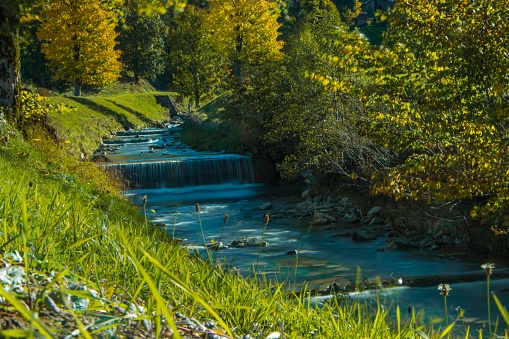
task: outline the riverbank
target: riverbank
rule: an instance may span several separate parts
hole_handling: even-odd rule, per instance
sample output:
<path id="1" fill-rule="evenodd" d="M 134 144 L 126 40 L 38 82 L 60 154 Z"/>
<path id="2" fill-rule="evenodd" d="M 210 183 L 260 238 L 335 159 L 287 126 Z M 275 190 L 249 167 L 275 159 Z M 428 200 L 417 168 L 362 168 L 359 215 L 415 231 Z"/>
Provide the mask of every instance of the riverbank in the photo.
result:
<path id="1" fill-rule="evenodd" d="M 126 174 L 135 180 L 134 189 L 128 192 L 141 207 L 151 211 L 150 219 L 174 238 L 180 239 L 182 246 L 192 253 L 198 252 L 212 262 L 219 263 L 237 271 L 247 278 L 257 276 L 266 281 L 284 282 L 283 290 L 312 293 L 311 304 L 319 306 L 341 294 L 343 298 L 356 297 L 370 299 L 379 291 L 384 296 L 382 307 L 397 303 L 404 308 L 426 309 L 429 321 L 442 313 L 436 295 L 437 286 L 444 283 L 451 284 L 455 291 L 449 299 L 449 305 L 454 308 L 461 306 L 470 319 L 464 321 L 477 330 L 486 323 L 485 310 L 479 307 L 485 300 L 484 294 L 478 292 L 487 278 L 480 266 L 487 262 L 496 262 L 497 268 L 492 277 L 492 284 L 503 291 L 500 287 L 507 283 L 507 263 L 478 253 L 458 243 L 445 224 L 436 224 L 436 231 L 423 236 L 418 232 L 395 226 L 385 218 L 386 212 L 379 206 L 357 207 L 344 191 L 340 196 L 331 194 L 339 187 L 330 187 L 326 192 L 300 189 L 294 185 L 260 185 L 227 174 L 238 165 L 220 166 L 220 159 L 226 156 L 232 160 L 240 155 L 211 152 L 196 152 L 169 136 L 170 130 L 144 130 L 118 134 L 116 139 L 110 140 L 112 144 L 120 143 L 125 145 L 112 153 L 110 165 L 133 167 Z M 191 178 L 185 168 L 192 169 L 196 180 L 210 168 L 223 169 L 215 181 L 187 180 L 185 185 L 180 185 L 183 178 Z M 215 166 L 202 166 L 214 160 Z M 141 197 L 148 197 L 144 206 Z M 509 301 L 503 297 L 504 305 Z M 499 313 L 495 307 L 492 313 Z M 140 137 L 149 134 L 149 138 Z"/>
<path id="2" fill-rule="evenodd" d="M 220 266 L 212 265 L 200 256 L 190 255 L 182 249 L 179 242 L 170 240 L 165 233 L 151 226 L 147 218 L 152 211 L 145 209 L 142 214 L 118 194 L 118 187 L 92 163 L 74 155 L 67 145 L 78 143 L 81 137 L 91 138 L 89 124 L 75 124 L 76 137 L 54 142 L 32 135 L 26 140 L 6 124 L 0 125 L 0 171 L 1 241 L 0 288 L 1 336 L 6 337 L 27 337 L 38 335 L 45 337 L 179 337 L 189 338 L 206 335 L 217 338 L 271 338 L 288 337 L 322 337 L 326 338 L 370 335 L 388 338 L 410 334 L 415 325 L 430 333 L 437 331 L 428 325 L 414 323 L 398 329 L 395 320 L 388 319 L 388 311 L 377 310 L 367 305 L 339 305 L 317 309 L 308 304 L 297 302 L 278 285 L 262 284 L 256 279 L 246 279 Z M 78 109 L 66 113 L 69 120 L 82 119 L 85 114 Z"/>

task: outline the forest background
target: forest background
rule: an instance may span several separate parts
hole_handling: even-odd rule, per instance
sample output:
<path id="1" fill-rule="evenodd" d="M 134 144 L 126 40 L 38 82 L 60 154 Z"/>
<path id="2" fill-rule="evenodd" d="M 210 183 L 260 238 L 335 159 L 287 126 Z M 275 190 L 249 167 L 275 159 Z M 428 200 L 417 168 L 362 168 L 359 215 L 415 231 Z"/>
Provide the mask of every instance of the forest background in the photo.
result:
<path id="1" fill-rule="evenodd" d="M 379 12 L 360 28 L 354 25 L 362 10 L 361 2 L 320 0 L 277 1 L 265 0 L 215 0 L 168 4 L 158 1 L 41 1 L 9 1 L 0 7 L 3 14 L 0 52 L 2 56 L 2 103 L 4 116 L 21 130 L 37 123 L 47 111 L 40 106 L 40 96 L 56 92 L 77 96 L 103 89 L 119 80 L 137 82 L 147 79 L 157 88 L 178 92 L 178 100 L 193 111 L 211 100 L 222 103 L 221 110 L 209 115 L 193 115 L 195 120 L 207 123 L 219 142 L 223 139 L 237 140 L 235 150 L 264 158 L 277 165 L 278 174 L 285 180 L 297 180 L 310 170 L 318 181 L 347 180 L 350 184 L 393 199 L 414 201 L 459 212 L 464 221 L 500 235 L 506 235 L 508 230 L 509 167 L 507 154 L 508 132 L 508 35 L 505 23 L 509 16 L 509 0 L 490 3 L 455 0 L 396 1 L 383 12 Z M 39 94 L 21 91 L 19 77 L 27 87 L 44 88 Z M 385 31 L 383 41 L 371 33 Z"/>

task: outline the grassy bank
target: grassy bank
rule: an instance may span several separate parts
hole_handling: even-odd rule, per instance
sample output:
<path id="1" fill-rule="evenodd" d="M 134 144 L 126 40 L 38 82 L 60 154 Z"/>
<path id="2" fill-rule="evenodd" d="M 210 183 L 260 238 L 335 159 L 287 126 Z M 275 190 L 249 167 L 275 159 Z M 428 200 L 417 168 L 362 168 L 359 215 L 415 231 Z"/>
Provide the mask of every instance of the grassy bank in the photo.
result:
<path id="1" fill-rule="evenodd" d="M 111 129 L 121 128 L 116 115 L 108 116 L 110 111 L 120 112 L 119 105 L 127 105 L 123 114 L 129 124 L 145 123 L 159 114 L 138 116 L 130 111 L 143 112 L 127 104 L 138 99 L 118 96 L 115 100 L 98 97 L 79 99 L 61 98 L 63 103 L 77 107 L 60 119 L 53 117 L 56 126 L 69 143 L 52 144 L 48 141 L 26 141 L 8 125 L 0 124 L 0 286 L 0 337 L 65 337 L 69 335 L 83 337 L 204 337 L 207 331 L 217 338 L 264 338 L 273 332 L 280 332 L 279 338 L 410 338 L 425 332 L 429 338 L 441 335 L 424 323 L 421 316 L 411 314 L 403 319 L 396 304 L 389 310 L 373 305 L 347 302 L 338 297 L 319 307 L 285 292 L 283 286 L 263 281 L 263 277 L 244 278 L 220 263 L 210 263 L 206 258 L 184 251 L 179 242 L 169 239 L 166 234 L 148 223 L 146 215 L 157 211 L 138 210 L 118 194 L 118 187 L 92 163 L 79 161 L 67 147 L 83 142 L 83 147 L 92 147 L 98 136 Z M 92 129 L 90 120 L 99 122 Z M 97 106 L 110 108 L 95 111 Z M 195 222 L 200 222 L 198 210 Z M 53 98 L 55 104 L 60 98 Z"/>
<path id="2" fill-rule="evenodd" d="M 55 128 L 59 138 L 70 141 L 68 148 L 75 155 L 81 153 L 90 154 L 97 146 L 100 137 L 108 137 L 112 132 L 129 128 L 139 128 L 149 126 L 156 122 L 160 122 L 169 119 L 169 109 L 161 106 L 157 101 L 157 96 L 169 96 L 168 92 L 149 92 L 147 93 L 119 94 L 112 96 L 66 97 L 59 96 L 49 98 L 49 103 L 54 105 L 63 104 L 68 108 L 61 112 L 53 111 L 51 115 L 52 124 Z"/>
<path id="3" fill-rule="evenodd" d="M 198 150 L 207 150 L 224 151 L 241 153 L 244 151 L 242 140 L 242 128 L 235 123 L 222 120 L 222 114 L 231 108 L 232 104 L 229 95 L 227 94 L 214 99 L 198 109 L 192 112 L 189 117 L 189 123 L 185 125 L 186 133 L 184 133 L 183 142 Z"/>

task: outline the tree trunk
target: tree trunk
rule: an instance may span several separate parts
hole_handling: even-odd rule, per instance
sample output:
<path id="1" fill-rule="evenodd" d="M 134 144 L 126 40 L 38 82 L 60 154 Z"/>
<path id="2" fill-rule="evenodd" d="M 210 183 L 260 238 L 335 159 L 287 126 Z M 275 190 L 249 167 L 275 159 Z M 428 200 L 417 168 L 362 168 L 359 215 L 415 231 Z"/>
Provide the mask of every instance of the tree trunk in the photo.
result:
<path id="1" fill-rule="evenodd" d="M 21 102 L 21 77 L 20 64 L 19 33 L 20 19 L 19 6 L 15 2 L 9 1 L 5 2 L 1 0 L 0 9 L 0 106 L 5 109 L 6 118 L 16 126 L 22 125 Z"/>
<path id="2" fill-rule="evenodd" d="M 75 66 L 79 62 L 81 55 L 81 47 L 79 43 L 77 42 L 78 38 L 77 34 L 74 34 L 72 40 L 76 41 L 74 44 L 73 48 L 73 52 L 74 52 L 73 58 L 75 62 Z M 76 96 L 81 96 L 81 92 L 82 82 L 81 78 L 77 77 L 74 81 L 74 86 L 73 95 Z"/>
<path id="3" fill-rule="evenodd" d="M 241 32 L 241 27 L 242 26 L 238 25 L 234 28 L 237 33 L 236 38 L 236 53 L 235 58 L 233 64 L 233 75 L 235 79 L 235 81 L 237 85 L 242 85 L 243 83 L 242 70 L 243 65 L 240 59 L 240 55 L 242 51 L 243 47 L 243 38 Z"/>
<path id="4" fill-rule="evenodd" d="M 197 71 L 195 68 L 193 71 L 193 83 L 195 100 L 195 104 L 198 109 L 200 106 L 200 97 L 199 82 L 198 78 Z"/>
<path id="5" fill-rule="evenodd" d="M 73 95 L 76 96 L 81 96 L 81 92 L 82 82 L 80 79 L 76 79 L 74 82 L 74 86 Z"/>

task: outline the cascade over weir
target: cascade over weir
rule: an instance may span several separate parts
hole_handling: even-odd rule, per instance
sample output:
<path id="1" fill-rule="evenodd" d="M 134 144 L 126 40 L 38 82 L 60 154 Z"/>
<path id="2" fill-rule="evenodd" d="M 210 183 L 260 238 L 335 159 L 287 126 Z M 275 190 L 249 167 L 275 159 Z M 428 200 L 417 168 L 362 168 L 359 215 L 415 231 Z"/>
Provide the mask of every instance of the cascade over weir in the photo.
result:
<path id="1" fill-rule="evenodd" d="M 95 153 L 104 156 L 102 160 L 108 160 L 102 164 L 108 170 L 120 173 L 129 183 L 129 188 L 134 189 L 183 188 L 181 187 L 227 184 L 251 184 L 255 182 L 251 157 L 242 155 L 211 152 L 196 152 L 180 142 L 180 133 L 181 129 L 178 124 L 170 125 L 165 128 L 118 132 L 112 139 L 102 140 L 101 146 Z"/>

